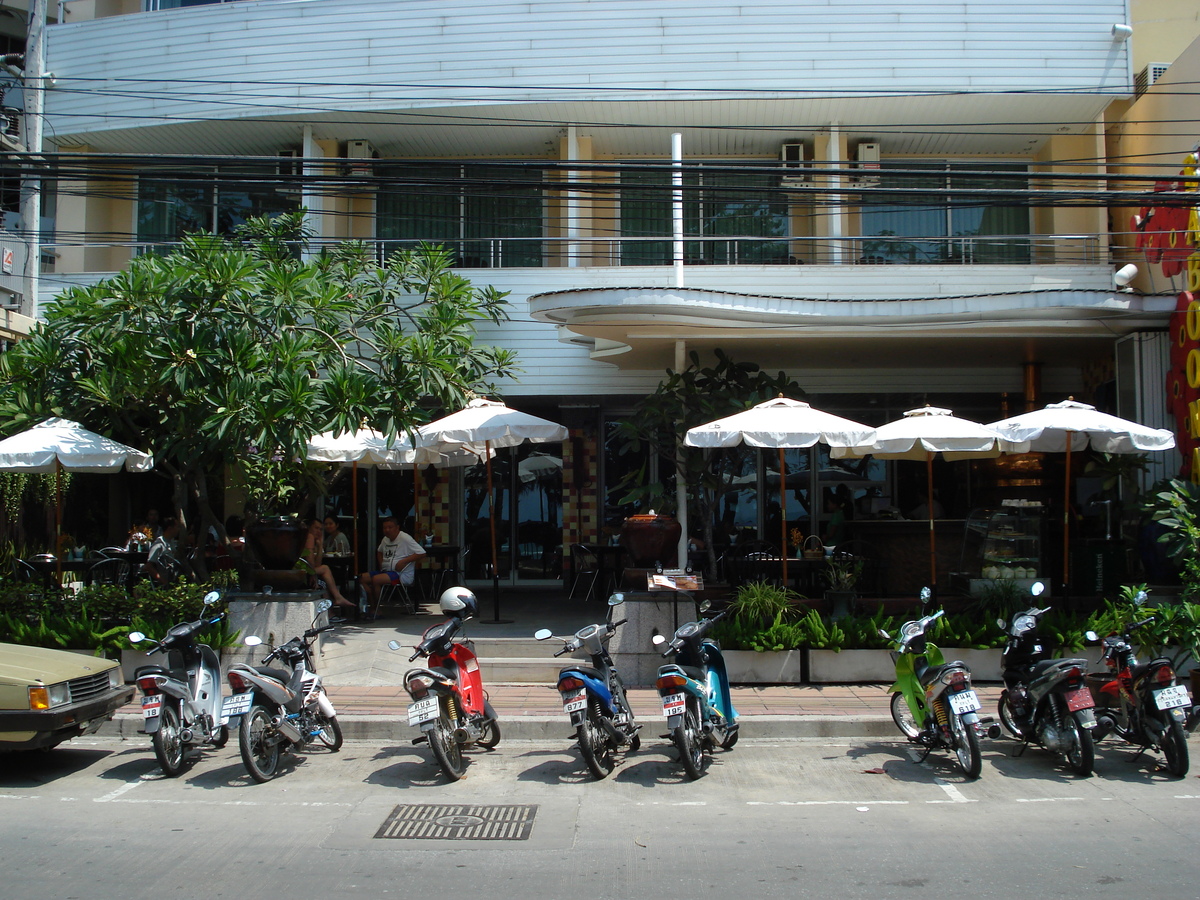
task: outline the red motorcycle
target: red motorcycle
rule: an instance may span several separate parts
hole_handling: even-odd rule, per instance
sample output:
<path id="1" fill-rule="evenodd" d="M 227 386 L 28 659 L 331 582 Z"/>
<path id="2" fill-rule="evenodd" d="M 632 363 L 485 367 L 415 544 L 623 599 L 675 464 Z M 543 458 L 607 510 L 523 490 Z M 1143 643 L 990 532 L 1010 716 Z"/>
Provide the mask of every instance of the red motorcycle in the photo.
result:
<path id="1" fill-rule="evenodd" d="M 501 734 L 496 714 L 487 699 L 475 654 L 465 641 L 455 641 L 466 620 L 477 615 L 477 601 L 475 595 L 464 587 L 453 587 L 442 593 L 439 605 L 447 620 L 425 630 L 409 661 L 426 656 L 429 665 L 409 670 L 404 677 L 405 686 L 414 701 L 408 708 L 408 723 L 424 732 L 413 743 L 428 742 L 440 767 L 450 780 L 458 780 L 465 772 L 463 749 L 475 745 L 491 749 L 499 743 Z M 401 648 L 397 641 L 391 641 L 388 646 L 395 651 Z"/>
<path id="2" fill-rule="evenodd" d="M 1151 748 L 1163 751 L 1168 773 L 1176 778 L 1186 776 L 1190 763 L 1185 728 L 1190 703 L 1187 689 L 1176 682 L 1176 675 L 1168 659 L 1159 657 L 1145 664 L 1139 664 L 1133 650 L 1131 632 L 1153 620 L 1152 616 L 1146 619 L 1126 625 L 1123 633 L 1103 638 L 1103 660 L 1111 671 L 1113 678 L 1101 687 L 1100 691 L 1113 699 L 1111 708 L 1097 711 L 1097 723 L 1093 736 L 1097 742 L 1113 731 L 1127 742 L 1142 748 L 1139 753 Z M 1099 640 L 1093 633 L 1088 633 L 1089 640 Z"/>

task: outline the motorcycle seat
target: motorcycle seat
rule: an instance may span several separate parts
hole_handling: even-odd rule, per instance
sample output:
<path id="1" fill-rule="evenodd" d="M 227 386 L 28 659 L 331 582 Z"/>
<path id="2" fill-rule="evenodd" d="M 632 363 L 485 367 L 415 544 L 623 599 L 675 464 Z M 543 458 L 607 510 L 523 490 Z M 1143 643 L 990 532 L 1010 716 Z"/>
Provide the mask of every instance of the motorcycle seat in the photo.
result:
<path id="1" fill-rule="evenodd" d="M 679 668 L 690 678 L 703 683 L 706 681 L 706 676 L 703 668 L 688 666 L 680 666 Z"/>
<path id="2" fill-rule="evenodd" d="M 965 668 L 965 664 L 959 660 L 954 660 L 939 666 L 928 666 L 920 670 L 916 673 L 921 684 L 928 685 L 936 681 L 950 668 Z"/>
<path id="3" fill-rule="evenodd" d="M 260 674 L 277 680 L 286 685 L 291 678 L 291 674 L 281 669 L 265 666 L 255 666 L 254 670 Z"/>
<path id="4" fill-rule="evenodd" d="M 138 667 L 135 671 L 134 676 L 135 680 L 144 676 L 155 675 L 165 675 L 172 678 L 172 673 L 165 668 L 159 665 L 144 665 Z"/>
<path id="5" fill-rule="evenodd" d="M 575 665 L 569 666 L 563 668 L 562 672 L 577 672 L 583 675 L 604 682 L 604 675 L 594 668 L 583 666 Z"/>

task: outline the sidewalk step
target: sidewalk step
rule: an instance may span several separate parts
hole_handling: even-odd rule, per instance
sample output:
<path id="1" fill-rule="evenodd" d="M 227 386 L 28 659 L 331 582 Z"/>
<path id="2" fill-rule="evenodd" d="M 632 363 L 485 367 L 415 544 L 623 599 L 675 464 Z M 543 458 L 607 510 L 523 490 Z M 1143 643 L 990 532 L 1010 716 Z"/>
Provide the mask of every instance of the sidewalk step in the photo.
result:
<path id="1" fill-rule="evenodd" d="M 480 669 L 485 685 L 498 684 L 555 684 L 561 667 L 567 662 L 565 658 L 557 660 L 543 657 L 533 658 L 498 657 L 480 659 Z"/>

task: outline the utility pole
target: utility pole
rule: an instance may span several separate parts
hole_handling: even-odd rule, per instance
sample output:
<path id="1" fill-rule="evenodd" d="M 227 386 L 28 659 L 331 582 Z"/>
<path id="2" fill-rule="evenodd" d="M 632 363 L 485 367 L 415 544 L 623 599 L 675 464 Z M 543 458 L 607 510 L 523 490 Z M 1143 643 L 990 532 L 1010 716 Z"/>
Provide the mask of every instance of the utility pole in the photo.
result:
<path id="1" fill-rule="evenodd" d="M 36 319 L 39 312 L 39 279 L 41 260 L 40 239 L 41 217 L 41 180 L 44 95 L 47 80 L 44 71 L 44 33 L 47 11 L 47 0 L 34 0 L 30 3 L 24 69 L 24 91 L 25 117 L 22 135 L 28 152 L 21 183 L 21 214 L 22 230 L 26 238 L 27 250 L 22 290 L 26 299 L 25 309 L 30 317 Z"/>

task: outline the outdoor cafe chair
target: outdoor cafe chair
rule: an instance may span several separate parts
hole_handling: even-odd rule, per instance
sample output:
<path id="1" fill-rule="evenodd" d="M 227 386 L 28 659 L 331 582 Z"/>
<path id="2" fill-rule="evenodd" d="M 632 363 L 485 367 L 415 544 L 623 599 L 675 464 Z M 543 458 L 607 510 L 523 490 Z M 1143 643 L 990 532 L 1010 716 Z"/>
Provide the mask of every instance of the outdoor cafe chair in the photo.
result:
<path id="1" fill-rule="evenodd" d="M 573 600 L 579 587 L 585 584 L 584 601 L 591 599 L 597 582 L 601 573 L 600 557 L 583 543 L 573 543 L 571 547 L 572 573 L 572 582 L 568 595 L 568 599 Z"/>

